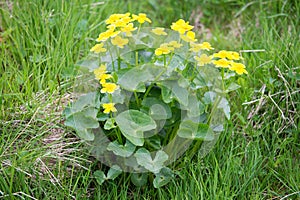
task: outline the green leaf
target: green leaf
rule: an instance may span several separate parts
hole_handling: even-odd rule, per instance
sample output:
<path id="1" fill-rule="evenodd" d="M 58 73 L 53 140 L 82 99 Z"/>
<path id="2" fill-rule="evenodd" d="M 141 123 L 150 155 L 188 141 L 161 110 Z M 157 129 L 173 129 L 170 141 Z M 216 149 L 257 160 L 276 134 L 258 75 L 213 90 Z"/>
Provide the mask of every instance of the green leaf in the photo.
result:
<path id="1" fill-rule="evenodd" d="M 127 140 L 125 145 L 120 144 L 116 139 L 115 141 L 114 141 L 110 143 L 109 144 L 107 148 L 108 151 L 113 151 L 114 154 L 122 157 L 127 157 L 131 156 L 134 152 L 136 147 L 131 143 L 128 141 Z"/>
<path id="2" fill-rule="evenodd" d="M 138 146 L 142 146 L 144 142 L 144 138 L 143 140 L 144 134 L 142 134 L 146 131 L 148 131 L 156 128 L 156 124 L 154 120 L 149 116 L 137 110 L 128 110 L 119 114 L 116 118 L 116 122 L 120 129 L 123 135 L 131 142 L 135 145 Z"/>
<path id="3" fill-rule="evenodd" d="M 137 161 L 138 164 L 142 166 L 146 169 L 154 173 L 158 173 L 164 166 L 164 162 L 167 161 L 168 157 L 168 156 L 165 152 L 161 150 L 157 151 L 157 152 L 154 159 L 152 159 L 150 152 L 146 149 L 145 148 L 141 148 L 136 152 L 134 156 L 136 157 Z"/>
<path id="4" fill-rule="evenodd" d="M 119 77 L 118 84 L 123 88 L 129 91 L 134 91 L 145 92 L 145 88 L 144 83 L 147 82 L 153 81 L 155 78 L 162 70 L 161 68 L 154 65 L 143 65 L 145 66 L 137 67 L 133 68 L 119 75 Z"/>
<path id="5" fill-rule="evenodd" d="M 107 120 L 104 125 L 104 129 L 107 130 L 108 130 L 112 129 L 116 127 L 114 123 L 114 119 L 111 118 L 107 119 Z"/>
<path id="6" fill-rule="evenodd" d="M 97 170 L 96 170 L 93 175 L 99 185 L 103 185 L 102 184 L 106 179 L 106 177 L 103 171 Z"/>
<path id="7" fill-rule="evenodd" d="M 100 100 L 99 93 L 97 92 L 93 92 L 89 93 L 86 93 L 88 94 L 79 97 L 75 103 L 74 102 L 70 108 L 71 110 L 71 113 L 79 112 L 88 107 L 100 108 Z"/>
<path id="8" fill-rule="evenodd" d="M 231 83 L 228 87 L 227 86 L 226 93 L 228 93 L 235 90 L 239 89 L 241 86 L 235 83 Z"/>
<path id="9" fill-rule="evenodd" d="M 218 106 L 219 109 L 220 107 L 223 111 L 225 115 L 228 120 L 230 119 L 230 108 L 229 103 L 226 98 L 222 98 Z"/>
<path id="10" fill-rule="evenodd" d="M 187 113 L 187 115 L 190 117 L 197 117 L 201 115 L 205 111 L 205 107 L 200 100 L 199 101 L 195 95 L 189 95 L 188 98 L 188 105 L 186 106 L 181 106 L 181 109 L 189 111 Z"/>
<path id="11" fill-rule="evenodd" d="M 153 184 L 155 188 L 158 188 L 163 186 L 170 182 L 174 177 L 174 175 L 171 169 L 165 167 L 161 169 L 159 173 L 157 173 L 155 179 L 153 180 Z"/>
<path id="12" fill-rule="evenodd" d="M 172 113 L 170 107 L 162 101 L 156 98 L 152 97 L 147 97 L 149 98 L 145 98 L 142 102 L 142 105 L 145 107 L 149 108 L 149 113 L 151 117 L 155 120 L 157 120 L 168 119 L 172 117 Z"/>
<path id="13" fill-rule="evenodd" d="M 149 174 L 145 173 L 140 174 L 134 173 L 132 174 L 131 175 L 131 181 L 135 186 L 140 187 L 145 185 L 148 181 L 148 175 Z"/>
<path id="14" fill-rule="evenodd" d="M 189 93 L 187 89 L 179 86 L 178 82 L 176 80 L 172 81 L 174 80 L 170 81 L 166 81 L 160 82 L 160 83 L 162 90 L 162 97 L 165 103 L 170 103 L 174 97 L 180 104 L 186 106 L 188 105 L 188 97 Z"/>
<path id="15" fill-rule="evenodd" d="M 117 165 L 113 165 L 109 170 L 106 177 L 107 181 L 109 179 L 114 180 L 117 176 L 121 174 L 122 172 L 121 168 Z"/>
<path id="16" fill-rule="evenodd" d="M 186 120 L 181 123 L 179 128 L 178 131 L 178 135 L 183 138 L 194 139 L 201 139 L 207 141 L 213 140 L 214 139 L 214 135 L 212 129 L 206 124 L 193 122 L 192 120 Z"/>
<path id="17" fill-rule="evenodd" d="M 198 88 L 202 88 L 208 86 L 205 80 L 202 76 L 198 75 L 200 76 L 196 76 L 193 80 L 191 84 L 191 88 L 195 90 L 200 89 Z"/>
<path id="18" fill-rule="evenodd" d="M 211 104 L 215 101 L 217 94 L 215 92 L 209 91 L 205 93 L 203 98 L 202 99 L 205 104 Z"/>
<path id="19" fill-rule="evenodd" d="M 153 136 L 145 139 L 145 143 L 154 149 L 157 150 L 161 149 L 161 140 L 160 136 L 156 135 Z"/>
<path id="20" fill-rule="evenodd" d="M 90 141 L 94 140 L 94 135 L 91 131 L 90 129 L 99 127 L 99 122 L 94 118 L 96 117 L 86 116 L 86 114 L 83 110 L 82 112 L 79 112 L 75 113 L 67 118 L 65 122 L 65 125 L 71 127 L 75 129 L 79 137 L 84 140 Z"/>

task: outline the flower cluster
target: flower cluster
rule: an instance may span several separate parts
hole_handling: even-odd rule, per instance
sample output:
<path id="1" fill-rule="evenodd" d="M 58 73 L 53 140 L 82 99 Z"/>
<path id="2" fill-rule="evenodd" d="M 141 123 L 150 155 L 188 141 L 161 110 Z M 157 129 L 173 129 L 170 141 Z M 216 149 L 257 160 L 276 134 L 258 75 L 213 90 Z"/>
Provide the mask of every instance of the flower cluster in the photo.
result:
<path id="1" fill-rule="evenodd" d="M 169 42 L 160 44 L 160 45 L 154 52 L 156 56 L 166 55 L 175 52 L 175 49 L 180 49 L 185 41 L 188 44 L 189 50 L 193 55 L 193 57 L 199 67 L 209 64 L 211 64 L 218 68 L 226 68 L 239 74 L 248 74 L 243 63 L 234 62 L 241 59 L 241 58 L 238 52 L 222 50 L 209 56 L 207 52 L 215 49 L 207 42 L 197 43 L 196 34 L 191 30 L 195 27 L 181 19 L 171 24 L 171 29 L 179 33 L 179 40 L 177 41 L 173 40 Z M 107 26 L 107 31 L 100 33 L 96 41 L 101 42 L 90 49 L 91 52 L 98 53 L 102 53 L 107 51 L 107 49 L 103 47 L 105 42 L 110 39 L 111 44 L 119 48 L 122 48 L 129 43 L 128 37 L 133 37 L 133 32 L 138 29 L 133 25 L 136 20 L 139 24 L 139 30 L 141 25 L 146 22 L 150 23 L 152 22 L 145 13 L 140 13 L 137 15 L 129 13 L 123 14 L 112 14 L 105 22 Z M 108 93 L 110 96 L 118 87 L 114 82 L 105 82 L 108 80 L 112 80 L 112 75 L 106 73 L 106 66 L 102 64 L 98 69 L 93 70 L 97 80 L 99 80 L 102 87 L 101 93 Z M 168 35 L 164 28 L 158 27 L 151 30 L 152 33 L 158 36 L 163 37 Z M 104 113 L 116 112 L 114 105 L 111 101 L 109 104 L 103 104 Z"/>
<path id="2" fill-rule="evenodd" d="M 127 13 L 125 14 L 114 14 L 109 17 L 105 22 L 107 25 L 107 30 L 104 32 L 100 33 L 96 41 L 101 42 L 100 44 L 96 44 L 91 50 L 91 51 L 96 53 L 105 52 L 106 50 L 103 46 L 103 42 L 108 41 L 106 40 L 111 39 L 112 46 L 113 45 L 117 46 L 120 48 L 124 48 L 124 45 L 128 44 L 129 40 L 123 36 L 130 37 L 132 36 L 132 32 L 136 30 L 137 28 L 138 27 L 134 27 L 133 21 L 137 21 L 140 25 L 146 22 L 151 23 L 151 20 L 143 13 L 139 13 L 138 15 Z"/>
<path id="3" fill-rule="evenodd" d="M 100 67 L 94 70 L 94 74 L 96 79 L 99 80 L 102 87 L 102 88 L 100 92 L 103 93 L 107 93 L 110 95 L 115 92 L 118 88 L 118 85 L 112 82 L 107 82 L 107 80 L 112 80 L 113 78 L 111 74 L 107 74 L 107 70 L 105 65 L 102 64 Z M 105 103 L 101 106 L 105 109 L 104 110 L 103 112 L 107 114 L 111 112 L 115 112 L 117 111 L 115 107 L 113 106 L 116 105 L 112 102 L 108 103 Z M 109 98 L 111 102 L 111 100 L 113 98 Z"/>

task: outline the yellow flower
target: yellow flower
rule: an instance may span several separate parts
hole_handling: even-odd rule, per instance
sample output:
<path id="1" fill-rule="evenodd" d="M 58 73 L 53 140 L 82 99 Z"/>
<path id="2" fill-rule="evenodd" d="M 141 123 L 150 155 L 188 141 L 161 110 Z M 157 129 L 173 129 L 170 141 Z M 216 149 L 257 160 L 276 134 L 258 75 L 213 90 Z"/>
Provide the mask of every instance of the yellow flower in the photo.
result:
<path id="1" fill-rule="evenodd" d="M 188 50 L 195 52 L 195 53 L 199 52 L 202 48 L 202 45 L 197 43 L 190 43 L 191 48 Z"/>
<path id="2" fill-rule="evenodd" d="M 164 28 L 154 28 L 156 29 L 152 29 L 152 31 L 150 31 L 157 35 L 168 35 L 166 34 L 168 33 L 164 32 Z"/>
<path id="3" fill-rule="evenodd" d="M 231 60 L 239 60 L 240 58 L 239 53 L 232 51 L 228 51 L 228 53 L 227 58 Z"/>
<path id="4" fill-rule="evenodd" d="M 212 61 L 214 65 L 215 63 L 216 67 L 229 68 L 230 66 L 230 61 L 226 60 L 228 59 L 223 58 L 221 59 Z"/>
<path id="5" fill-rule="evenodd" d="M 130 21 L 132 19 L 128 16 L 130 16 L 130 13 L 125 13 L 127 14 L 114 14 L 110 15 L 110 17 L 104 22 L 107 24 L 112 24 L 117 23 L 117 21 L 121 20 L 119 19 L 124 20 L 125 23 L 128 19 L 129 17 Z"/>
<path id="6" fill-rule="evenodd" d="M 103 87 L 100 92 L 103 93 L 112 93 L 119 88 L 118 87 L 115 83 L 105 83 L 101 85 L 103 86 Z"/>
<path id="7" fill-rule="evenodd" d="M 189 25 L 189 22 L 185 22 L 183 19 L 179 19 L 179 20 L 174 23 L 174 22 L 172 23 L 171 28 L 173 30 L 177 31 L 181 34 L 183 34 L 187 31 L 190 31 L 194 26 Z"/>
<path id="8" fill-rule="evenodd" d="M 122 37 L 118 36 L 114 37 L 116 38 L 111 39 L 112 44 L 119 47 L 120 48 L 124 48 L 124 45 L 128 44 L 129 40 L 127 39 L 123 39 Z"/>
<path id="9" fill-rule="evenodd" d="M 187 35 L 180 35 L 180 38 L 187 42 L 194 42 L 198 40 L 196 39 L 195 38 L 195 33 L 193 31 L 189 31 L 185 34 Z"/>
<path id="10" fill-rule="evenodd" d="M 223 50 L 219 51 L 220 52 L 214 54 L 214 57 L 222 58 L 226 58 L 230 60 L 239 60 L 240 58 L 239 53 L 231 51 L 228 51 Z"/>
<path id="11" fill-rule="evenodd" d="M 165 54 L 169 54 L 171 52 L 169 48 L 167 47 L 160 47 L 155 50 L 155 55 L 159 56 L 160 55 Z"/>
<path id="12" fill-rule="evenodd" d="M 114 31 L 114 28 L 110 28 L 110 29 L 102 33 L 100 33 L 96 41 L 105 41 L 111 37 L 114 37 L 120 33 L 120 31 Z"/>
<path id="13" fill-rule="evenodd" d="M 102 64 L 101 65 L 101 66 L 93 71 L 95 76 L 97 80 L 100 80 L 101 76 L 106 73 L 106 66 Z"/>
<path id="14" fill-rule="evenodd" d="M 213 49 L 215 48 L 212 48 L 210 43 L 206 42 L 204 42 L 199 45 L 201 45 L 201 49 L 205 50 L 209 50 L 208 51 Z"/>
<path id="15" fill-rule="evenodd" d="M 170 41 L 168 44 L 168 45 L 173 47 L 175 48 L 179 48 L 183 45 L 181 44 L 176 41 Z"/>
<path id="16" fill-rule="evenodd" d="M 151 21 L 148 17 L 147 19 L 147 15 L 143 13 L 139 13 L 138 15 L 133 14 L 132 16 L 133 20 L 136 20 L 141 24 L 145 23 L 146 20 L 148 22 L 151 23 Z"/>
<path id="17" fill-rule="evenodd" d="M 99 76 L 100 84 L 105 84 L 106 83 L 106 79 L 108 79 L 112 78 L 112 75 L 108 74 L 103 74 Z"/>
<path id="18" fill-rule="evenodd" d="M 103 48 L 104 44 L 102 43 L 98 44 L 97 44 L 90 49 L 91 52 L 99 53 L 104 52 L 106 52 L 106 48 Z"/>
<path id="19" fill-rule="evenodd" d="M 114 107 L 115 105 L 115 103 L 104 103 L 102 106 L 104 109 L 103 113 L 106 113 L 107 114 L 111 112 L 115 112 L 118 110 Z"/>
<path id="20" fill-rule="evenodd" d="M 201 66 L 205 66 L 203 65 L 211 63 L 212 59 L 212 56 L 208 56 L 207 54 L 201 54 L 201 55 L 200 57 L 196 56 L 194 57 L 196 61 L 197 60 L 198 61 L 198 65 Z"/>
<path id="21" fill-rule="evenodd" d="M 232 71 L 236 71 L 235 72 L 240 75 L 244 74 L 248 74 L 247 70 L 246 72 L 245 65 L 241 63 L 239 63 L 231 62 L 230 65 L 231 63 L 231 67 L 228 68 Z"/>
<path id="22" fill-rule="evenodd" d="M 228 51 L 222 50 L 217 53 L 215 53 L 214 52 L 213 57 L 225 59 L 228 55 Z"/>
<path id="23" fill-rule="evenodd" d="M 132 33 L 130 33 L 138 28 L 135 27 L 134 29 L 133 23 L 130 23 L 125 26 L 121 28 L 121 31 L 127 34 L 125 35 L 127 36 L 132 36 Z"/>

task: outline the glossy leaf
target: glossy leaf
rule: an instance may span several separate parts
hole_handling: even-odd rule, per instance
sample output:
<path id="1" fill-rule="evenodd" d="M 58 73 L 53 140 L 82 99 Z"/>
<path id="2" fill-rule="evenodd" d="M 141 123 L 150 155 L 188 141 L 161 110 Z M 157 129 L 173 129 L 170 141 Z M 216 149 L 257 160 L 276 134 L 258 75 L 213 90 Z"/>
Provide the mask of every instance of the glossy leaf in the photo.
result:
<path id="1" fill-rule="evenodd" d="M 144 148 L 142 148 L 138 150 L 134 155 L 136 157 L 137 161 L 137 163 L 144 167 L 148 170 L 154 173 L 158 173 L 164 166 L 164 162 L 167 161 L 168 157 L 168 156 L 165 152 L 161 150 L 157 151 L 154 159 L 152 159 L 150 152 L 146 149 Z"/>
<path id="2" fill-rule="evenodd" d="M 189 93 L 187 89 L 179 86 L 178 82 L 174 80 L 175 81 L 166 81 L 160 82 L 160 84 L 162 87 L 162 97 L 165 103 L 169 103 L 174 99 L 176 99 L 179 103 L 185 105 L 183 106 L 187 106 L 188 102 L 188 97 Z"/>
<path id="3" fill-rule="evenodd" d="M 123 135 L 131 142 L 135 145 L 138 146 L 142 146 L 144 142 L 144 138 L 143 140 L 144 135 L 143 133 L 144 131 L 148 131 L 156 128 L 156 124 L 154 120 L 149 116 L 137 110 L 128 110 L 119 114 L 116 118 L 116 122 L 120 129 Z"/>
<path id="4" fill-rule="evenodd" d="M 142 105 L 147 108 L 149 108 L 149 113 L 151 117 L 155 120 L 157 120 L 168 119 L 172 117 L 172 113 L 170 107 L 162 101 L 156 98 L 152 97 L 147 97 L 149 98 L 145 98 L 142 102 Z"/>
<path id="5" fill-rule="evenodd" d="M 94 172 L 93 175 L 99 185 L 103 185 L 102 184 L 106 179 L 106 177 L 103 171 L 98 170 Z"/>
<path id="6" fill-rule="evenodd" d="M 148 175 L 147 173 L 137 174 L 139 173 L 134 173 L 132 174 L 131 175 L 131 181 L 135 186 L 140 187 L 145 185 L 148 181 Z"/>
<path id="7" fill-rule="evenodd" d="M 161 169 L 160 172 L 155 175 L 155 179 L 153 180 L 153 184 L 155 188 L 158 188 L 163 186 L 170 182 L 174 177 L 174 175 L 171 169 L 165 167 Z"/>
<path id="8" fill-rule="evenodd" d="M 116 126 L 114 123 L 114 119 L 110 118 L 108 119 L 107 119 L 104 125 L 104 129 L 107 130 L 109 130 L 115 128 Z"/>
<path id="9" fill-rule="evenodd" d="M 136 147 L 131 143 L 128 140 L 125 145 L 120 144 L 117 140 L 115 141 L 114 141 L 110 143 L 109 144 L 107 148 L 108 151 L 113 151 L 114 154 L 122 157 L 127 157 L 131 156 L 134 152 Z"/>
<path id="10" fill-rule="evenodd" d="M 214 139 L 214 135 L 212 129 L 206 124 L 194 122 L 191 120 L 186 120 L 181 123 L 178 131 L 178 135 L 181 137 L 191 139 L 199 139 L 209 141 Z"/>
<path id="11" fill-rule="evenodd" d="M 75 129 L 79 137 L 84 140 L 91 141 L 94 139 L 94 135 L 90 129 L 99 127 L 99 123 L 96 119 L 95 116 L 87 116 L 85 112 L 83 111 L 81 112 L 77 112 L 67 118 L 65 122 L 65 125 L 71 127 Z"/>
<path id="12" fill-rule="evenodd" d="M 117 165 L 113 165 L 109 170 L 107 174 L 106 179 L 109 179 L 114 180 L 117 176 L 121 174 L 122 172 L 121 168 Z"/>

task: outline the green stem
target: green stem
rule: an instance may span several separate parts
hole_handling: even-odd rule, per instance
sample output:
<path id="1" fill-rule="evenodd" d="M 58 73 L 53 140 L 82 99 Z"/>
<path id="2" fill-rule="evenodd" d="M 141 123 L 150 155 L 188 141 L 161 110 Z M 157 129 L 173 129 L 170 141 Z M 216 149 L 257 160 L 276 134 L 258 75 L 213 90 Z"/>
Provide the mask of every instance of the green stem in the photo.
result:
<path id="1" fill-rule="evenodd" d="M 140 103 L 137 92 L 135 91 L 134 90 L 134 94 L 136 102 L 139 108 L 140 104 Z"/>
<path id="2" fill-rule="evenodd" d="M 224 78 L 224 69 L 223 67 L 221 71 L 222 81 L 222 85 L 223 93 L 225 91 Z"/>
<path id="3" fill-rule="evenodd" d="M 151 90 L 158 79 L 158 78 L 166 72 L 167 68 L 164 68 L 164 69 L 154 80 L 147 89 L 143 98 L 144 99 L 147 97 L 150 91 Z"/>
<path id="4" fill-rule="evenodd" d="M 136 51 L 135 54 L 135 66 L 138 66 L 138 51 Z"/>
<path id="5" fill-rule="evenodd" d="M 118 55 L 118 70 L 122 69 L 121 68 L 121 59 Z"/>

